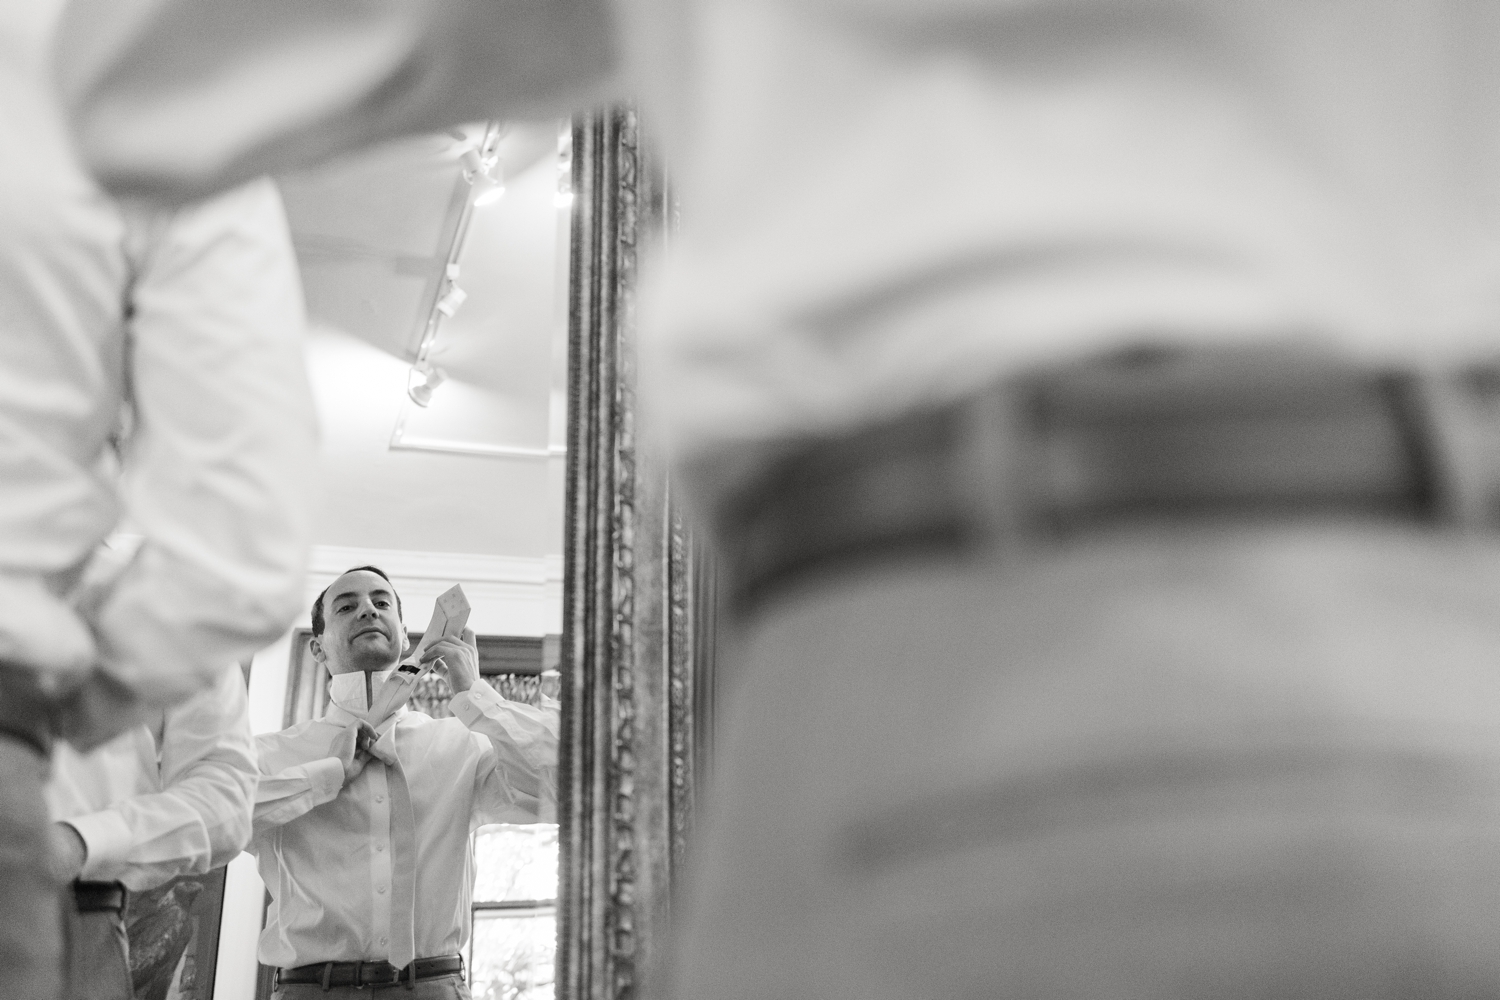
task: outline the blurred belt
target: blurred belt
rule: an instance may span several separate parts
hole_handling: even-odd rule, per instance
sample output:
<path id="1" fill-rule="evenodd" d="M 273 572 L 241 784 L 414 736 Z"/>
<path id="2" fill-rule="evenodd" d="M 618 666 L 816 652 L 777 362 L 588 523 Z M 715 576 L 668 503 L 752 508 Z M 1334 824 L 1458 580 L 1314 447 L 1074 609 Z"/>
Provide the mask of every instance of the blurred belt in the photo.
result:
<path id="1" fill-rule="evenodd" d="M 79 913 L 108 912 L 123 913 L 129 894 L 123 885 L 117 881 L 110 882 L 77 880 L 72 884 L 76 908 Z"/>
<path id="2" fill-rule="evenodd" d="M 41 693 L 36 684 L 34 671 L 25 667 L 0 661 L 0 734 L 31 745 L 44 757 L 50 756 L 53 735 L 52 704 Z"/>
<path id="3" fill-rule="evenodd" d="M 384 961 L 326 962 L 276 970 L 275 981 L 277 985 L 308 984 L 320 985 L 324 990 L 342 986 L 352 986 L 357 988 L 408 985 L 417 981 L 464 972 L 464 964 L 460 955 L 418 959 L 400 969 Z"/>
<path id="4" fill-rule="evenodd" d="M 1227 348 L 1143 349 L 1112 354 L 1008 378 L 966 398 L 837 436 L 787 444 L 754 480 L 711 512 L 732 601 L 739 611 L 809 575 L 853 567 L 905 552 L 1001 553 L 1105 528 L 1132 524 L 1354 515 L 1428 524 L 1494 528 L 1500 502 L 1500 364 L 1477 364 L 1437 373 L 1370 365 L 1289 345 Z"/>

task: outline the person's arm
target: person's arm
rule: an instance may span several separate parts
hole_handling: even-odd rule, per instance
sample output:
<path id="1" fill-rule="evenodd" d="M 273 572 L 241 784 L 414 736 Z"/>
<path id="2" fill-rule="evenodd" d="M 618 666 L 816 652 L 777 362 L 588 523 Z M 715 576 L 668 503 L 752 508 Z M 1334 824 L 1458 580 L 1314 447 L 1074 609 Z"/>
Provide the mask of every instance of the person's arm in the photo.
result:
<path id="1" fill-rule="evenodd" d="M 128 797 L 101 811 L 68 818 L 67 824 L 77 831 L 85 852 L 79 877 L 91 880 L 120 881 L 132 890 L 150 889 L 178 875 L 203 873 L 230 861 L 249 840 L 251 808 L 257 773 L 254 743 L 250 731 L 244 682 L 239 670 L 226 671 L 220 683 L 166 713 L 158 752 L 161 792 Z"/>
<path id="2" fill-rule="evenodd" d="M 108 585 L 90 592 L 79 608 L 97 639 L 99 667 L 90 683 L 63 708 L 59 729 L 76 746 L 84 749 L 123 729 L 132 697 L 149 704 L 171 704 L 218 680 L 220 664 L 233 663 L 279 636 L 298 610 L 311 525 L 316 429 L 302 351 L 304 319 L 297 266 L 278 193 L 267 179 L 206 202 L 153 218 L 127 211 L 138 272 L 132 283 L 128 368 L 135 425 L 124 443 L 122 489 L 130 524 L 145 537 L 129 563 Z"/>
<path id="3" fill-rule="evenodd" d="M 476 772 L 476 808 L 480 823 L 513 823 L 556 822 L 557 755 L 559 720 L 558 704 L 547 698 L 541 708 L 505 699 L 482 681 L 455 700 L 454 712 L 471 730 L 488 738 L 489 745 Z"/>
<path id="4" fill-rule="evenodd" d="M 557 770 L 560 722 L 556 703 L 550 699 L 540 708 L 505 699 L 479 678 L 477 649 L 472 631 L 465 630 L 463 643 L 450 639 L 439 640 L 424 655 L 424 660 L 442 657 L 454 692 L 449 708 L 471 731 L 485 737 L 488 744 L 480 760 L 476 776 L 476 810 L 481 823 L 555 822 Z"/>
<path id="5" fill-rule="evenodd" d="M 79 148 L 91 169 L 113 193 L 172 202 L 203 195 L 256 175 L 305 165 L 386 139 L 489 119 L 562 117 L 600 105 L 619 93 L 612 10 L 603 0 L 509 0 L 491 3 L 433 0 L 416 3 L 312 4 L 243 0 L 73 0 L 60 23 L 55 51 L 61 92 L 71 112 Z"/>
<path id="6" fill-rule="evenodd" d="M 263 751 L 263 761 L 272 757 L 283 765 L 273 772 L 262 771 L 255 794 L 253 817 L 253 836 L 258 838 L 273 829 L 290 822 L 336 797 L 341 789 L 359 775 L 370 758 L 368 748 L 375 735 L 367 724 L 359 723 L 337 731 L 325 749 L 317 741 L 304 738 L 290 744 L 280 740 L 280 733 L 260 738 Z"/>

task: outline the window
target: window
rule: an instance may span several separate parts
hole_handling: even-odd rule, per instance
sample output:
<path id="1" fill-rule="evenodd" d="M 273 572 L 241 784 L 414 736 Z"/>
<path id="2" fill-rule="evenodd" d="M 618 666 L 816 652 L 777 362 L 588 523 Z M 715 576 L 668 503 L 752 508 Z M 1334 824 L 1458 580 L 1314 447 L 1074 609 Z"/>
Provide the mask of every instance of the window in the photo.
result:
<path id="1" fill-rule="evenodd" d="M 466 962 L 474 1000 L 552 1000 L 554 993 L 554 957 L 556 941 L 556 900 L 558 881 L 558 827 L 554 824 L 498 825 L 479 828 L 474 839 L 476 874 L 473 901 L 473 928 Z"/>

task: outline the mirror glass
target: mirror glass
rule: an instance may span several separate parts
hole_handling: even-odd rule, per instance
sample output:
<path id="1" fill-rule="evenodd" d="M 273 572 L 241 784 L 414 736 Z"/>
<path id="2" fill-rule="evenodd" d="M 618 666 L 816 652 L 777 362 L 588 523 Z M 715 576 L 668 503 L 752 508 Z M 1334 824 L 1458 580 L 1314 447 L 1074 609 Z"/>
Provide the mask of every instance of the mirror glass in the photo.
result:
<path id="1" fill-rule="evenodd" d="M 349 566 L 378 565 L 392 577 L 414 642 L 428 622 L 436 595 L 461 582 L 473 608 L 469 624 L 480 637 L 482 675 L 507 697 L 533 702 L 558 692 L 557 664 L 561 629 L 567 376 L 571 129 L 567 122 L 483 123 L 395 143 L 306 172 L 279 178 L 301 270 L 310 320 L 308 359 L 323 435 L 323 496 L 304 605 Z M 553 997 L 558 828 L 539 824 L 481 828 L 475 836 L 474 926 L 467 961 L 473 996 L 490 1000 Z M 256 656 L 250 675 L 252 720 L 257 731 L 272 731 L 323 712 L 327 679 L 307 655 L 308 613 L 283 641 Z M 228 870 L 214 996 L 220 1000 L 269 996 L 269 976 L 254 960 L 266 899 L 251 857 L 242 855 Z M 433 676 L 417 694 L 413 708 L 447 715 L 445 682 Z"/>

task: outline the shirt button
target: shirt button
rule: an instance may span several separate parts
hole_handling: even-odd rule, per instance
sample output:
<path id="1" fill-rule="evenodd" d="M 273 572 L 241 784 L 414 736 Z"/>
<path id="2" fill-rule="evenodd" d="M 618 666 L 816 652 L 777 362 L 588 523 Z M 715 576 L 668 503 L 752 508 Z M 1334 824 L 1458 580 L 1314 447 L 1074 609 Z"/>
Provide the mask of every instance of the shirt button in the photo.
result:
<path id="1" fill-rule="evenodd" d="M 377 844 L 376 849 L 377 853 L 383 852 L 384 848 L 383 844 Z"/>
<path id="2" fill-rule="evenodd" d="M 379 940 L 379 944 L 384 945 L 388 944 L 388 939 L 385 937 L 381 937 Z"/>
<path id="3" fill-rule="evenodd" d="M 375 797 L 375 801 L 378 803 L 383 803 L 385 797 L 381 794 L 377 794 Z"/>
<path id="4" fill-rule="evenodd" d="M 385 886 L 381 886 L 377 887 L 377 892 L 380 894 L 384 894 L 386 890 Z"/>

